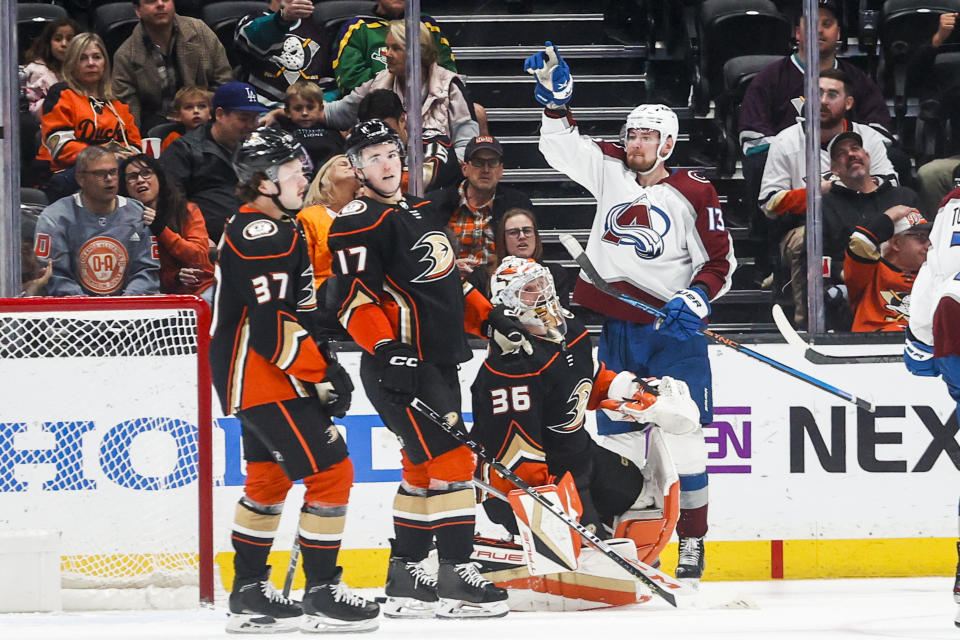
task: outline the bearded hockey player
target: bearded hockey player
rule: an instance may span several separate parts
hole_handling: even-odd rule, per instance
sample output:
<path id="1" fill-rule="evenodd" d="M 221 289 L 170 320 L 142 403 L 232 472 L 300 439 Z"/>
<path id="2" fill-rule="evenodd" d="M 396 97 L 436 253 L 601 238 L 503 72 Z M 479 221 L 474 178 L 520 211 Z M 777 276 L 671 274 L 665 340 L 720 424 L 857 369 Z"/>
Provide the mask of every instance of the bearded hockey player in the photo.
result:
<path id="1" fill-rule="evenodd" d="M 537 79 L 535 97 L 544 107 L 539 148 L 549 164 L 586 188 L 598 201 L 586 253 L 604 279 L 629 294 L 663 310 L 665 317 L 659 320 L 598 290 L 582 277 L 575 287 L 574 301 L 607 316 L 598 345 L 598 358 L 610 370 L 631 370 L 639 376 L 670 376 L 685 382 L 700 410 L 700 424 L 712 423 L 712 390 L 706 338 L 696 331 L 710 318 L 710 303 L 729 289 L 736 265 L 731 241 L 726 231 L 717 194 L 707 180 L 690 171 L 668 170 L 664 164 L 674 150 L 679 132 L 677 116 L 666 105 L 640 105 L 629 114 L 621 132 L 619 144 L 595 141 L 580 134 L 569 105 L 575 85 L 568 66 L 549 41 L 544 51 L 527 58 L 523 68 Z M 675 459 L 681 480 L 681 517 L 676 529 L 681 543 L 676 577 L 696 582 L 704 569 L 703 538 L 707 531 L 708 481 L 703 433 L 699 429 L 680 437 L 691 441 L 677 448 L 690 454 Z M 598 433 L 608 436 L 607 445 L 631 459 L 640 440 L 629 423 L 618 423 L 598 414 Z"/>
<path id="2" fill-rule="evenodd" d="M 243 495 L 237 507 L 232 531 L 235 577 L 229 601 L 228 632 L 267 633 L 300 629 L 308 632 L 373 630 L 378 627 L 379 606 L 354 595 L 340 580 L 342 571 L 336 564 L 354 472 L 343 438 L 329 417 L 345 415 L 353 387 L 348 375 L 323 345 L 319 347 L 312 334 L 317 307 L 312 270 L 305 241 L 295 219 L 308 184 L 309 161 L 303 148 L 290 134 L 261 127 L 239 142 L 231 161 L 239 179 L 238 193 L 245 203 L 227 223 L 219 247 L 210 358 L 214 380 L 225 414 L 235 414 L 241 421 L 247 475 Z M 307 583 L 302 605 L 277 594 L 270 583 L 267 559 L 280 519 L 286 495 L 295 480 L 303 480 L 306 490 L 299 521 L 299 541 Z"/>
<path id="3" fill-rule="evenodd" d="M 960 189 L 956 189 L 945 197 L 936 217 L 929 237 L 930 243 L 925 262 L 920 269 L 912 289 L 909 322 L 904 353 L 905 364 L 910 372 L 919 376 L 942 377 L 952 398 L 957 402 L 957 412 L 960 416 Z M 960 541 L 957 542 L 958 563 L 954 589 L 954 599 L 959 604 L 954 623 L 960 628 Z"/>
<path id="4" fill-rule="evenodd" d="M 387 576 L 385 615 L 392 617 L 490 617 L 506 615 L 506 592 L 481 577 L 470 559 L 476 517 L 471 480 L 474 467 L 473 453 L 408 405 L 416 396 L 444 415 L 454 414 L 463 428 L 457 365 L 471 358 L 464 331 L 487 336 L 507 352 L 531 349 L 522 325 L 461 280 L 454 263 L 455 254 L 444 232 L 445 219 L 424 200 L 401 193 L 402 148 L 397 134 L 379 119 L 358 124 L 347 141 L 347 154 L 368 195 L 347 204 L 334 221 L 328 237 L 336 279 L 334 284 L 340 322 L 364 351 L 361 361 L 361 378 L 365 391 L 386 426 L 400 439 L 402 450 L 402 479 L 394 504 L 395 537 Z M 440 564 L 436 579 L 421 566 L 435 538 Z"/>
<path id="5" fill-rule="evenodd" d="M 616 373 L 601 367 L 595 374 L 590 338 L 582 322 L 561 307 L 549 269 L 531 259 L 505 257 L 492 278 L 492 301 L 513 310 L 532 336 L 533 353 L 528 359 L 490 351 L 473 385 L 474 426 L 470 435 L 532 486 L 543 486 L 570 473 L 580 505 L 580 522 L 602 538 L 627 537 L 634 558 L 641 552 L 643 561 L 652 563 L 671 536 L 677 515 L 677 479 L 670 454 L 661 446 L 660 431 L 681 434 L 699 429 L 699 412 L 682 381 L 670 379 L 640 381 L 630 372 Z M 578 575 L 556 574 L 533 586 L 525 572 L 509 568 L 508 546 L 478 539 L 476 557 L 481 558 L 498 584 L 566 597 L 562 609 L 637 602 L 633 580 L 611 565 L 588 567 L 592 550 L 583 549 Z M 636 422 L 645 431 L 655 422 L 659 427 L 649 445 L 651 454 L 643 472 L 634 463 L 593 441 L 584 426 L 588 409 L 602 409 L 614 420 Z M 496 496 L 482 500 L 488 518 L 517 536 L 519 523 L 511 504 Z M 634 527 L 633 516 L 618 518 L 633 507 L 647 506 L 656 501 L 666 518 Z M 482 482 L 503 495 L 515 487 L 482 461 L 477 470 Z M 511 606 L 538 609 L 546 600 L 524 607 L 511 590 Z M 673 487 L 673 504 L 667 497 Z M 585 601 L 575 605 L 568 600 Z"/>

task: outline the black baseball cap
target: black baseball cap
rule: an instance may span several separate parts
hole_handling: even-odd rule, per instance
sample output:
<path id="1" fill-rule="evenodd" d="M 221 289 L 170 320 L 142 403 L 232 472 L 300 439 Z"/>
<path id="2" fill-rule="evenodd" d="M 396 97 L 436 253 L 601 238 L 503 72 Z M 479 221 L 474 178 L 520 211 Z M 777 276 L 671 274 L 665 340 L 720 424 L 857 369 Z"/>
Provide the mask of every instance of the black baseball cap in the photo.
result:
<path id="1" fill-rule="evenodd" d="M 478 136 L 471 139 L 466 146 L 464 156 L 465 160 L 469 159 L 475 152 L 481 149 L 488 149 L 494 152 L 500 157 L 504 156 L 501 144 L 493 136 Z"/>
<path id="2" fill-rule="evenodd" d="M 833 152 L 837 145 L 844 140 L 853 140 L 861 147 L 863 147 L 863 140 L 861 135 L 855 131 L 851 130 L 844 131 L 836 135 L 829 143 L 827 149 L 829 157 L 833 160 Z"/>

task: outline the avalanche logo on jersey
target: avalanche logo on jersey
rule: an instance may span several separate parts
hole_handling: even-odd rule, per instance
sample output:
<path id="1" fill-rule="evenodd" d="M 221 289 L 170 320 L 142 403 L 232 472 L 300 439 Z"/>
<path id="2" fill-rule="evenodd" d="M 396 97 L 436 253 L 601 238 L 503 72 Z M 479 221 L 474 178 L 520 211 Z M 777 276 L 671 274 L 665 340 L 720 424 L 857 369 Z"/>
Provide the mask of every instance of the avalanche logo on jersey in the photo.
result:
<path id="1" fill-rule="evenodd" d="M 442 232 L 434 231 L 425 234 L 413 245 L 412 249 L 415 253 L 418 249 L 427 249 L 419 262 L 430 265 L 419 275 L 411 281 L 417 283 L 425 283 L 441 279 L 451 272 L 454 266 L 454 252 L 446 235 Z"/>
<path id="2" fill-rule="evenodd" d="M 670 231 L 671 221 L 665 212 L 650 203 L 645 193 L 632 202 L 615 205 L 608 211 L 605 221 L 605 232 L 602 236 L 602 241 L 617 245 L 633 246 L 635 252 L 639 258 L 647 260 L 654 259 L 662 255 L 664 251 L 664 238 Z"/>
<path id="3" fill-rule="evenodd" d="M 581 427 L 584 423 L 588 402 L 592 389 L 592 380 L 588 378 L 584 378 L 579 381 L 569 397 L 567 401 L 572 407 L 566 414 L 571 416 L 569 420 L 559 425 L 548 425 L 547 428 L 553 431 L 564 433 L 575 431 Z"/>

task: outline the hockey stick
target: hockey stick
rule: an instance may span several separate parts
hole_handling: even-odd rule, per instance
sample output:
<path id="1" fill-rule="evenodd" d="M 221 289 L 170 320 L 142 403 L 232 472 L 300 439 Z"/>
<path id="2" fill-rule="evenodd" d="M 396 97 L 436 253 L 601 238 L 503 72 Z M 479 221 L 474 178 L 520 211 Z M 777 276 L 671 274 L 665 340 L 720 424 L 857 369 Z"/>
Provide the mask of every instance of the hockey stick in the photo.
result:
<path id="1" fill-rule="evenodd" d="M 448 416 L 442 416 L 418 398 L 414 398 L 410 405 L 451 436 L 472 451 L 501 475 L 529 495 L 545 509 L 581 535 L 582 539 L 595 549 L 608 557 L 647 586 L 655 593 L 673 606 L 677 607 L 676 595 L 667 589 L 675 591 L 680 595 L 692 595 L 690 588 L 671 577 L 641 562 L 625 558 L 581 524 L 535 490 L 524 480 L 486 452 L 482 445 L 471 439 L 467 433 L 457 430 L 448 420 Z"/>
<path id="2" fill-rule="evenodd" d="M 865 364 L 888 363 L 900 363 L 904 360 L 901 354 L 840 356 L 826 354 L 818 351 L 803 339 L 792 326 L 779 304 L 774 304 L 772 310 L 772 317 L 780 333 L 789 345 L 802 350 L 806 359 L 815 364 Z"/>
<path id="3" fill-rule="evenodd" d="M 300 551 L 299 536 L 299 531 L 293 542 L 290 554 L 290 558 L 286 575 L 282 591 L 282 594 L 285 598 L 289 596 L 294 579 L 295 574 L 298 563 Z"/>
<path id="4" fill-rule="evenodd" d="M 870 412 L 875 412 L 874 404 L 869 400 L 861 398 L 748 348 L 709 329 L 705 325 L 696 332 L 714 341 L 767 364 L 778 370 L 829 393 Z M 593 286 L 610 296 L 656 317 L 664 318 L 665 314 L 661 310 L 635 298 L 604 281 L 586 255 L 578 241 L 571 234 L 560 234 L 559 240 L 581 268 Z"/>

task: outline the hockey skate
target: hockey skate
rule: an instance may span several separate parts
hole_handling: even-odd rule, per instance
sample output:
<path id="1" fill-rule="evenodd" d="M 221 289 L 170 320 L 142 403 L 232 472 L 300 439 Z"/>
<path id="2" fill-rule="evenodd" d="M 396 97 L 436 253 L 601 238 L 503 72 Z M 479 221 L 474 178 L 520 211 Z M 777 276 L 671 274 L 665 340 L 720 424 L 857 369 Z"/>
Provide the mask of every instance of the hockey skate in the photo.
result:
<path id="1" fill-rule="evenodd" d="M 380 609 L 379 605 L 351 592 L 348 586 L 341 581 L 342 568 L 338 567 L 334 576 L 328 580 L 321 582 L 308 583 L 305 590 L 302 604 L 303 614 L 300 630 L 307 633 L 352 632 L 375 631 L 379 625 L 378 617 Z"/>
<path id="2" fill-rule="evenodd" d="M 437 587 L 439 599 L 436 616 L 440 618 L 491 618 L 505 616 L 509 610 L 507 591 L 484 578 L 478 571 L 478 563 L 473 562 L 457 563 L 441 561 L 438 574 Z"/>
<path id="3" fill-rule="evenodd" d="M 424 569 L 421 564 L 402 557 L 391 557 L 385 589 L 387 598 L 384 608 L 384 616 L 390 618 L 433 618 L 436 614 L 438 598 L 437 591 L 437 580 Z"/>
<path id="4" fill-rule="evenodd" d="M 269 580 L 270 569 L 259 579 L 243 581 L 235 580 L 229 599 L 229 610 L 226 631 L 232 633 L 272 633 L 296 631 L 303 613 L 300 604 L 283 596 L 277 592 Z"/>
<path id="5" fill-rule="evenodd" d="M 695 588 L 699 586 L 699 582 L 702 576 L 705 564 L 704 555 L 704 544 L 702 538 L 679 538 L 679 557 L 675 575 L 677 579 Z"/>

